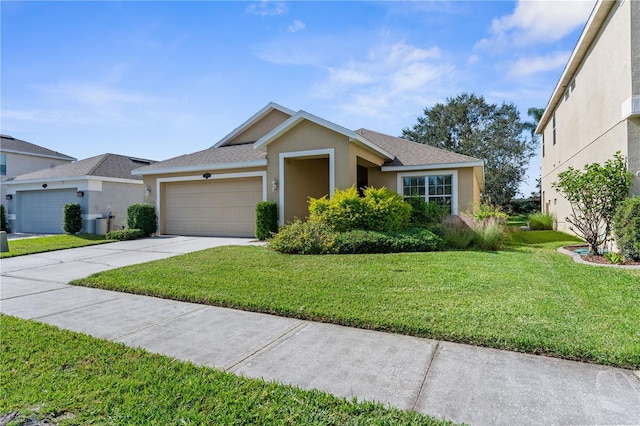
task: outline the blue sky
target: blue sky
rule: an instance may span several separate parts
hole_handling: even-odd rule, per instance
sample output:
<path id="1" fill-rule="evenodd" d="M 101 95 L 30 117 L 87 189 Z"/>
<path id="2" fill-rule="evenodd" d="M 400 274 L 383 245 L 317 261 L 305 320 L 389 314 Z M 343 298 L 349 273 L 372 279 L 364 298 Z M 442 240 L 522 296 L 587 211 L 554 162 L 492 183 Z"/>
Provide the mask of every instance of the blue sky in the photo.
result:
<path id="1" fill-rule="evenodd" d="M 437 1 L 398 2 L 229 1 L 157 2 L 1 2 L 1 132 L 81 159 L 108 152 L 160 160 L 208 148 L 272 100 L 294 110 L 302 109 L 353 130 L 363 127 L 397 136 L 403 128 L 412 126 L 423 109 L 464 92 L 482 95 L 491 103 L 515 103 L 524 118 L 529 107 L 545 107 L 595 1 Z M 533 160 L 522 192 L 528 196 L 539 174 L 539 158 Z"/>

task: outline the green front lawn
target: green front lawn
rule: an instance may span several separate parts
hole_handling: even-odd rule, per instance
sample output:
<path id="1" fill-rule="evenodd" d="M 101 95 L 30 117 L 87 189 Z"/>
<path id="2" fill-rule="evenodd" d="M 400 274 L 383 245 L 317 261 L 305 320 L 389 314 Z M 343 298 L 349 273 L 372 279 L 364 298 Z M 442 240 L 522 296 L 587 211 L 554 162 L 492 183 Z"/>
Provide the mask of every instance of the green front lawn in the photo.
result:
<path id="1" fill-rule="evenodd" d="M 4 258 L 45 252 L 86 246 L 91 245 L 113 242 L 105 239 L 104 235 L 83 234 L 69 235 L 65 235 L 16 239 L 16 240 L 8 240 L 9 252 L 0 253 L 0 258 Z"/>
<path id="2" fill-rule="evenodd" d="M 577 239 L 555 231 L 515 232 L 510 249 L 497 252 L 460 251 L 366 255 L 338 255 L 308 256 L 279 254 L 262 247 L 248 246 L 221 247 L 159 261 L 103 272 L 75 282 L 76 284 L 268 313 L 505 349 L 633 368 L 640 368 L 640 272 L 576 264 L 569 257 L 555 252 L 558 246 L 576 243 Z"/>
<path id="3" fill-rule="evenodd" d="M 19 413 L 18 424 L 33 424 L 26 419 L 49 420 L 51 424 L 68 425 L 104 424 L 127 425 L 153 424 L 162 425 L 202 424 L 217 425 L 245 424 L 322 425 L 392 424 L 433 425 L 451 424 L 412 412 L 385 408 L 379 404 L 350 401 L 317 391 L 307 391 L 292 387 L 237 376 L 217 370 L 198 366 L 76 333 L 60 330 L 51 326 L 0 315 L 2 333 L 0 343 L 0 417 L 10 413 Z"/>

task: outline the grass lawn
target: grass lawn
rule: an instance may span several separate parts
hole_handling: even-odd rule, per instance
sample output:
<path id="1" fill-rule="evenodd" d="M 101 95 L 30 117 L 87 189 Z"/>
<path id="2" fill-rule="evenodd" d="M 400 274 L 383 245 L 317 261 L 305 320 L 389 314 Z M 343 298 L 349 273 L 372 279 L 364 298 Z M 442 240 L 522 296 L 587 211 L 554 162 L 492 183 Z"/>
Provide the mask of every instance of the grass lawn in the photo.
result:
<path id="1" fill-rule="evenodd" d="M 408 424 L 415 425 L 440 425 L 451 424 L 412 412 L 386 408 L 378 404 L 349 401 L 317 391 L 307 391 L 254 379 L 244 378 L 217 370 L 198 366 L 76 333 L 60 330 L 51 326 L 1 315 L 2 337 L 0 344 L 0 417 L 18 411 L 21 422 L 29 419 L 48 420 L 55 424 L 155 424 L 162 425 L 195 424 L 212 424 L 355 425 L 359 424 L 384 425 Z"/>
<path id="2" fill-rule="evenodd" d="M 528 218 L 528 214 L 513 214 L 515 215 L 510 215 L 507 220 L 507 224 L 511 226 L 515 226 L 518 227 L 527 225 Z"/>
<path id="3" fill-rule="evenodd" d="M 640 365 L 640 272 L 576 264 L 567 256 L 555 252 L 558 246 L 575 243 L 578 239 L 555 231 L 517 231 L 509 249 L 497 252 L 460 251 L 367 255 L 330 255 L 318 256 L 284 255 L 257 246 L 234 246 L 217 248 L 159 261 L 103 272 L 75 282 L 76 284 L 260 312 L 492 347 L 638 369 Z"/>
<path id="4" fill-rule="evenodd" d="M 37 253 L 80 247 L 97 244 L 113 242 L 105 239 L 104 235 L 83 234 L 69 235 L 65 234 L 52 236 L 16 239 L 16 240 L 8 240 L 9 252 L 0 253 L 0 258 L 4 258 Z"/>

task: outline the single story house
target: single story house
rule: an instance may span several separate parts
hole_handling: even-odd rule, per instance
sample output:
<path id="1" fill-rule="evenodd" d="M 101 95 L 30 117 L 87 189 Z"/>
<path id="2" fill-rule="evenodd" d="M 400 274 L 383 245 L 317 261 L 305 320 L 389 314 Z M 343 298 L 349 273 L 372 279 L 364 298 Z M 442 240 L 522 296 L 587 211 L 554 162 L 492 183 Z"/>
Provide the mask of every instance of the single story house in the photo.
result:
<path id="1" fill-rule="evenodd" d="M 270 103 L 210 148 L 139 168 L 132 173 L 144 178 L 144 184 L 154 192 L 151 198 L 158 211 L 159 234 L 254 237 L 255 233 L 255 207 L 258 202 L 270 200 L 278 202 L 279 224 L 284 224 L 296 218 L 305 219 L 308 215 L 308 198 L 334 194 L 335 188 L 344 189 L 354 185 L 359 188 L 369 186 L 386 187 L 406 196 L 416 193 L 428 200 L 447 205 L 454 214 L 467 209 L 480 202 L 480 193 L 484 180 L 482 160 L 364 129 L 353 131 L 304 111 L 296 112 L 274 103 Z"/>
<path id="2" fill-rule="evenodd" d="M 0 135 L 0 180 L 3 182 L 0 186 L 1 203 L 8 209 L 7 194 L 4 181 L 14 178 L 19 175 L 53 167 L 63 164 L 67 164 L 78 159 L 52 150 L 8 135 Z"/>
<path id="3" fill-rule="evenodd" d="M 128 206 L 135 203 L 141 203 L 150 192 L 144 190 L 142 177 L 130 175 L 134 169 L 152 164 L 152 160 L 133 158 L 125 156 L 108 153 L 62 165 L 21 175 L 2 184 L 6 185 L 9 211 L 9 227 L 13 232 L 56 234 L 62 233 L 63 205 L 70 203 L 80 203 L 82 209 L 83 223 L 82 233 L 104 233 L 103 222 L 95 219 L 108 219 L 110 229 L 122 229 L 126 224 L 126 215 Z"/>

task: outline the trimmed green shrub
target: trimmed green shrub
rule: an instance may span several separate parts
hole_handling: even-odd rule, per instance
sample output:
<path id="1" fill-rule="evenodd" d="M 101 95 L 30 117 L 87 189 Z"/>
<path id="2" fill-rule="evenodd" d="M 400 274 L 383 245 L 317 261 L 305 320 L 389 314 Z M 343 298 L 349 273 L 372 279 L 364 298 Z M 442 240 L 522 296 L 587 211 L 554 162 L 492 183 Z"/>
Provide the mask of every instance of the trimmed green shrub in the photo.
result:
<path id="1" fill-rule="evenodd" d="M 145 237 L 145 232 L 140 229 L 133 229 L 129 228 L 127 229 L 111 231 L 106 234 L 106 239 L 109 240 L 123 241 L 128 240 L 132 240 L 139 239 Z"/>
<path id="2" fill-rule="evenodd" d="M 325 196 L 318 199 L 309 198 L 310 222 L 322 222 L 328 225 L 337 232 L 344 232 L 354 230 L 393 231 L 407 228 L 410 222 L 411 207 L 405 203 L 400 195 L 383 187 L 378 189 L 371 187 L 365 189 L 362 198 L 354 186 L 344 190 L 336 190 L 331 200 Z"/>
<path id="3" fill-rule="evenodd" d="M 157 231 L 157 218 L 155 208 L 153 205 L 146 203 L 137 203 L 129 206 L 127 210 L 127 227 L 131 229 L 139 229 L 143 231 L 145 236 L 149 236 Z"/>
<path id="4" fill-rule="evenodd" d="M 640 196 L 636 196 L 625 200 L 619 205 L 613 218 L 612 224 L 613 232 L 617 246 L 624 257 L 634 260 L 640 260 Z"/>
<path id="5" fill-rule="evenodd" d="M 267 201 L 263 202 L 259 202 L 256 206 L 256 237 L 260 240 L 265 240 L 269 238 L 274 234 L 278 232 L 278 216 L 277 203 L 273 201 Z"/>
<path id="6" fill-rule="evenodd" d="M 326 254 L 336 252 L 334 247 L 336 235 L 332 228 L 328 225 L 324 223 L 311 221 L 303 222 L 297 219 L 292 222 L 280 228 L 279 232 L 269 240 L 269 247 L 274 250 L 282 253 L 295 254 Z"/>
<path id="7" fill-rule="evenodd" d="M 410 218 L 410 223 L 412 227 L 420 227 L 430 229 L 440 224 L 447 215 L 448 211 L 446 207 L 433 202 L 427 202 L 424 197 L 417 196 L 406 199 L 406 201 L 412 208 Z"/>
<path id="8" fill-rule="evenodd" d="M 82 228 L 82 222 L 81 205 L 78 203 L 69 203 L 64 205 L 63 210 L 63 224 L 62 228 L 64 232 L 73 235 L 79 232 Z"/>
<path id="9" fill-rule="evenodd" d="M 8 225 L 5 207 L 4 205 L 0 204 L 0 231 L 8 231 Z"/>
<path id="10" fill-rule="evenodd" d="M 533 213 L 528 216 L 529 229 L 534 230 L 553 230 L 555 218 L 552 214 L 548 213 Z"/>
<path id="11" fill-rule="evenodd" d="M 374 231 L 356 230 L 338 234 L 335 240 L 335 248 L 338 253 L 347 254 L 382 253 L 413 252 L 420 252 L 435 251 L 440 249 L 442 245 L 442 240 L 438 236 L 427 230 L 419 228 L 411 228 L 406 230 L 388 233 Z"/>

